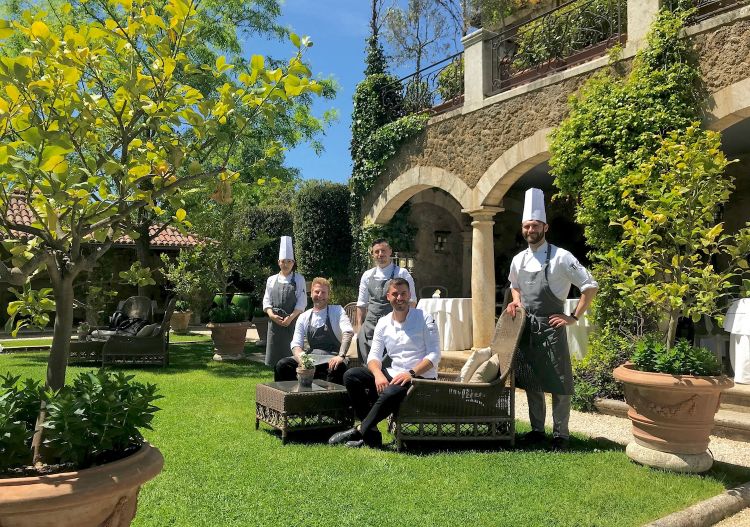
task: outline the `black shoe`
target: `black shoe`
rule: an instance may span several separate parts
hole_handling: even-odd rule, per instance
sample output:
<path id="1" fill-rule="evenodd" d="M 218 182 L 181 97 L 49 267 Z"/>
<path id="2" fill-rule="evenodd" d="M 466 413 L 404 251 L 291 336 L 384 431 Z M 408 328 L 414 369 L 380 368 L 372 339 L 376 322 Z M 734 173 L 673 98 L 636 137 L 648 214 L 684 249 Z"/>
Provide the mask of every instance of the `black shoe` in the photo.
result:
<path id="1" fill-rule="evenodd" d="M 362 438 L 358 440 L 352 440 L 345 442 L 345 446 L 349 448 L 359 448 L 365 446 L 365 442 Z"/>
<path id="2" fill-rule="evenodd" d="M 350 429 L 339 432 L 336 433 L 329 438 L 328 443 L 331 445 L 336 445 L 344 443 L 348 441 L 363 440 L 362 435 L 359 430 L 355 427 Z"/>
<path id="3" fill-rule="evenodd" d="M 564 452 L 569 450 L 569 438 L 561 437 L 553 437 L 551 444 L 551 450 L 557 452 Z"/>
<path id="4" fill-rule="evenodd" d="M 546 440 L 545 432 L 533 430 L 525 434 L 520 437 L 520 442 L 525 445 L 530 445 L 528 446 L 543 444 Z"/>
<path id="5" fill-rule="evenodd" d="M 364 442 L 368 447 L 373 448 L 382 448 L 383 444 L 382 435 L 378 430 L 368 429 L 365 433 L 363 437 Z"/>

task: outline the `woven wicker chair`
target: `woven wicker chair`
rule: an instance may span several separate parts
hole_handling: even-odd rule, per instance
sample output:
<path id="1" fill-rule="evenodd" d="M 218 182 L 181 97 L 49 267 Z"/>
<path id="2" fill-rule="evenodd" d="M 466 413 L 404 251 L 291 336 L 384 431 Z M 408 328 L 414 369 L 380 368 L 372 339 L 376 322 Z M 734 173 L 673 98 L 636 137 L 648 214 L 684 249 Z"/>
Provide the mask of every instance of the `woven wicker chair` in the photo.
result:
<path id="1" fill-rule="evenodd" d="M 513 447 L 515 440 L 514 399 L 515 390 L 513 368 L 516 351 L 525 323 L 525 312 L 520 308 L 515 318 L 504 312 L 497 323 L 491 345 L 493 352 L 500 358 L 500 376 L 490 383 L 465 383 L 453 381 L 458 375 L 441 375 L 438 380 L 415 379 L 405 398 L 391 422 L 391 431 L 395 436 L 397 450 L 401 449 L 404 441 L 509 441 Z"/>
<path id="2" fill-rule="evenodd" d="M 156 365 L 167 366 L 169 362 L 169 336 L 170 322 L 175 306 L 175 301 L 173 297 L 168 303 L 162 323 L 156 332 L 150 336 L 127 336 L 115 334 L 106 341 L 102 350 L 102 366 L 113 365 Z"/>
<path id="3" fill-rule="evenodd" d="M 355 338 L 361 326 L 359 322 L 357 311 L 357 306 L 356 302 L 350 302 L 344 306 L 344 310 L 351 323 L 354 330 Z"/>

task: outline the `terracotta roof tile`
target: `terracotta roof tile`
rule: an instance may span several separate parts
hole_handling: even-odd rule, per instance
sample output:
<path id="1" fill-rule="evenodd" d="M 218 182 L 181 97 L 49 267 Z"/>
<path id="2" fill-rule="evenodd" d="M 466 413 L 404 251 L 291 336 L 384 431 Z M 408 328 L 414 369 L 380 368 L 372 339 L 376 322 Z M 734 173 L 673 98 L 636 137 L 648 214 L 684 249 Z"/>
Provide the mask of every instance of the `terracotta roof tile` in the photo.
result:
<path id="1" fill-rule="evenodd" d="M 191 234 L 184 235 L 171 226 L 168 226 L 152 239 L 151 247 L 155 248 L 178 248 L 195 246 L 198 242 L 197 238 Z M 15 196 L 11 196 L 10 203 L 6 217 L 12 223 L 23 225 L 31 225 L 33 218 L 31 211 L 23 199 Z M 116 244 L 125 245 L 134 245 L 134 241 L 128 236 L 124 236 L 116 241 Z M 162 226 L 160 225 L 154 225 L 150 227 L 151 237 Z"/>

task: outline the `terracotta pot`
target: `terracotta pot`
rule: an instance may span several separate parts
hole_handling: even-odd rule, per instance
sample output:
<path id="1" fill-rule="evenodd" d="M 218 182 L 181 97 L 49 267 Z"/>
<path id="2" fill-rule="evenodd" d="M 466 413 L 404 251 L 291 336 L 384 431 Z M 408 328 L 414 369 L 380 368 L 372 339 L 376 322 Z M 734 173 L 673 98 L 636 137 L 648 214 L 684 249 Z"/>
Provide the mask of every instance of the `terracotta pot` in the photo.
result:
<path id="1" fill-rule="evenodd" d="M 136 513 L 138 491 L 144 483 L 154 478 L 162 469 L 164 460 L 159 450 L 147 443 L 133 455 L 118 461 L 80 471 L 41 476 L 6 479 L 0 479 L 0 525 L 7 527 L 129 527 Z"/>
<path id="2" fill-rule="evenodd" d="M 253 318 L 253 323 L 255 326 L 258 333 L 259 338 L 258 345 L 265 346 L 267 339 L 268 330 L 268 326 L 270 322 L 270 318 L 266 316 L 258 317 L 257 316 Z"/>
<path id="3" fill-rule="evenodd" d="M 625 397 L 629 407 L 628 414 L 633 426 L 633 436 L 639 445 L 655 450 L 675 454 L 701 454 L 707 451 L 710 435 L 714 425 L 714 416 L 719 408 L 721 393 L 734 385 L 733 381 L 724 376 L 684 376 L 639 371 L 629 362 L 613 370 L 614 377 L 624 384 Z"/>
<path id="4" fill-rule="evenodd" d="M 189 311 L 175 312 L 173 313 L 170 322 L 171 329 L 176 333 L 181 334 L 187 333 L 187 329 L 189 325 L 192 314 L 192 311 L 188 310 Z"/>
<path id="5" fill-rule="evenodd" d="M 206 325 L 211 331 L 211 336 L 214 343 L 215 351 L 213 359 L 218 361 L 225 360 L 238 360 L 244 358 L 244 349 L 247 330 L 250 326 L 250 322 L 238 322 L 234 323 L 210 323 Z"/>
<path id="6" fill-rule="evenodd" d="M 311 387 L 314 377 L 315 372 L 315 368 L 305 369 L 307 368 L 298 367 L 296 370 L 298 379 L 299 387 Z"/>

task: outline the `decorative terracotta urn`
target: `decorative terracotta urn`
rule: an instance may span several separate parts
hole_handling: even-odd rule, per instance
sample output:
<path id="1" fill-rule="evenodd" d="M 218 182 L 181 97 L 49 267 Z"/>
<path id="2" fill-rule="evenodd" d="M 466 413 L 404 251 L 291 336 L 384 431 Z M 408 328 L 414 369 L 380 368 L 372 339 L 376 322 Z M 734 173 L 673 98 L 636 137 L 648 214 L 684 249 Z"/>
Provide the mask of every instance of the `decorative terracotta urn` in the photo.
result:
<path id="1" fill-rule="evenodd" d="M 721 393 L 735 384 L 725 376 L 698 376 L 665 374 L 638 371 L 630 362 L 615 368 L 613 373 L 615 378 L 624 384 L 625 397 L 629 407 L 628 416 L 632 422 L 634 442 L 628 445 L 627 453 L 630 458 L 640 463 L 683 472 L 703 472 L 711 467 L 712 459 L 707 450 L 716 412 L 719 408 Z"/>
<path id="2" fill-rule="evenodd" d="M 182 334 L 187 333 L 187 331 L 190 321 L 193 312 L 189 310 L 185 311 L 173 312 L 170 322 L 171 329 L 178 334 Z"/>
<path id="3" fill-rule="evenodd" d="M 215 351 L 213 359 L 217 361 L 232 360 L 239 360 L 245 358 L 244 349 L 247 330 L 250 326 L 250 322 L 220 323 L 212 323 L 207 323 L 207 327 L 211 330 L 211 336 L 214 343 Z"/>
<path id="4" fill-rule="evenodd" d="M 311 387 L 314 377 L 315 372 L 315 368 L 305 369 L 307 368 L 298 367 L 296 370 L 298 379 L 299 387 Z"/>
<path id="5" fill-rule="evenodd" d="M 255 316 L 253 319 L 253 323 L 255 326 L 258 333 L 259 339 L 256 345 L 262 346 L 266 345 L 268 331 L 268 327 L 270 322 L 270 318 L 266 316 Z"/>
<path id="6" fill-rule="evenodd" d="M 164 458 L 158 449 L 146 443 L 142 448 L 129 457 L 108 464 L 73 472 L 31 477 L 0 479 L 0 525 L 6 527 L 129 527 L 136 513 L 138 491 L 144 483 L 154 478 L 162 470 Z"/>

